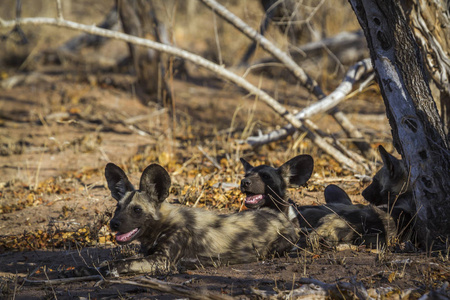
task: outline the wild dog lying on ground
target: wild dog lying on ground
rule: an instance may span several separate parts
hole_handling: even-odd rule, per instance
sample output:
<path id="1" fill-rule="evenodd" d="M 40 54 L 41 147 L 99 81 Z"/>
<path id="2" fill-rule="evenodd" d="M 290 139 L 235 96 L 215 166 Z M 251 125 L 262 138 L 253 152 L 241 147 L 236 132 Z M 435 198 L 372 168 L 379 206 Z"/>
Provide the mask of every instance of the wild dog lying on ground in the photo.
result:
<path id="1" fill-rule="evenodd" d="M 360 212 L 366 214 L 368 211 L 371 218 L 365 217 L 367 223 L 366 227 L 373 228 L 379 227 L 374 214 L 369 210 L 374 210 L 384 222 L 386 230 L 389 234 L 384 237 L 392 240 L 395 236 L 395 240 L 400 242 L 412 239 L 414 240 L 414 220 L 415 206 L 409 180 L 408 172 L 403 161 L 396 158 L 390 154 L 380 145 L 379 150 L 383 163 L 383 167 L 376 173 L 371 184 L 362 192 L 362 196 L 372 205 L 367 206 L 369 211 L 365 209 Z M 347 207 L 343 210 L 337 210 L 337 214 L 355 226 L 356 217 L 347 215 L 353 210 Z M 324 225 L 327 224 L 327 227 L 335 227 L 330 220 L 324 220 Z M 337 195 L 328 196 L 330 199 L 345 198 L 342 194 L 338 197 Z M 368 221 L 370 218 L 374 222 L 371 227 Z M 327 199 L 327 187 L 325 191 L 325 198 Z M 327 231 L 321 228 L 317 231 Z"/>
<path id="2" fill-rule="evenodd" d="M 297 187 L 306 183 L 313 171 L 313 159 L 308 155 L 300 155 L 288 161 L 278 168 L 274 168 L 266 165 L 254 167 L 249 163 L 241 158 L 245 171 L 245 177 L 241 182 L 241 191 L 247 195 L 245 205 L 249 208 L 259 208 L 266 207 L 284 212 L 291 220 L 296 221 L 302 232 L 312 233 L 311 239 L 318 240 L 319 236 L 333 245 L 340 243 L 371 244 L 375 245 L 379 242 L 383 242 L 396 233 L 390 215 L 378 208 L 370 205 L 353 205 L 347 194 L 336 185 L 329 185 L 325 190 L 326 205 L 316 206 L 311 205 L 305 206 L 297 206 L 286 197 L 286 188 L 290 186 Z"/>
<path id="3" fill-rule="evenodd" d="M 414 220 L 413 216 L 416 210 L 411 187 L 409 183 L 409 179 L 408 172 L 403 161 L 396 158 L 390 154 L 380 144 L 379 151 L 383 162 L 383 166 L 375 175 L 371 184 L 362 192 L 362 196 L 370 203 L 377 206 L 390 214 L 393 218 L 398 231 L 398 238 L 401 241 L 411 238 L 413 232 Z"/>
<path id="4" fill-rule="evenodd" d="M 111 229 L 117 232 L 116 241 L 120 244 L 127 244 L 133 241 L 140 241 L 142 257 L 138 258 L 114 261 L 100 268 L 102 274 L 143 273 L 155 274 L 166 273 L 175 269 L 182 258 L 198 259 L 203 264 L 213 260 L 222 264 L 250 262 L 266 256 L 275 252 L 281 253 L 292 248 L 298 238 L 297 232 L 292 224 L 282 213 L 269 209 L 258 210 L 226 215 L 222 215 L 202 209 L 197 209 L 179 205 L 173 205 L 166 201 L 171 183 L 170 176 L 164 168 L 156 164 L 152 164 L 144 170 L 140 180 L 139 190 L 135 189 L 128 179 L 124 171 L 114 164 L 110 163 L 106 165 L 105 174 L 112 197 L 118 201 L 116 210 L 110 222 Z"/>
<path id="5" fill-rule="evenodd" d="M 362 244 L 375 246 L 379 244 L 384 244 L 391 240 L 395 235 L 397 231 L 393 219 L 389 213 L 373 205 L 353 204 L 348 196 L 342 196 L 347 193 L 335 185 L 329 185 L 325 190 L 326 205 L 318 206 L 315 210 L 320 209 L 324 215 L 317 221 L 316 229 L 313 229 L 311 239 L 317 243 L 319 238 L 331 243 L 331 246 L 341 243 L 352 243 L 358 245 Z M 308 215 L 311 208 L 299 207 L 299 214 Z"/>

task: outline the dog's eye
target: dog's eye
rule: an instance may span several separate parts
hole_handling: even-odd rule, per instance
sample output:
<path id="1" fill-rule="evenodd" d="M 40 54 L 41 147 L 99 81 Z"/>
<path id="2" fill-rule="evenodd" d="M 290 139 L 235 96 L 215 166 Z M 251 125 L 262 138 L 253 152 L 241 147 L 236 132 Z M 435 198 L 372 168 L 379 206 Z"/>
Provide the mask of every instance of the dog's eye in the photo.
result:
<path id="1" fill-rule="evenodd" d="M 137 207 L 133 207 L 135 208 L 133 209 L 135 213 L 139 213 L 138 214 L 142 213 L 142 208 L 138 206 L 135 206 Z"/>
<path id="2" fill-rule="evenodd" d="M 261 174 L 261 177 L 264 179 L 268 179 L 271 177 L 267 174 Z"/>

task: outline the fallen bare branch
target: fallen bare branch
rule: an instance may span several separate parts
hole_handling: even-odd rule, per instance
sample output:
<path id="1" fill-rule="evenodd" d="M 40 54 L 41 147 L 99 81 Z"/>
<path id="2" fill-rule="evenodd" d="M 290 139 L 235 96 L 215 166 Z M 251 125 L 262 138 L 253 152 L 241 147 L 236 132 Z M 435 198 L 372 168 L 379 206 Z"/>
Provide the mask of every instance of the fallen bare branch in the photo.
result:
<path id="1" fill-rule="evenodd" d="M 54 279 L 40 280 L 36 280 L 24 279 L 24 284 L 31 285 L 54 285 L 72 283 L 76 282 L 91 281 L 97 281 L 102 280 L 102 276 L 100 275 L 94 275 L 92 276 L 76 277 L 62 278 Z"/>
<path id="2" fill-rule="evenodd" d="M 325 38 L 319 41 L 312 42 L 301 46 L 297 49 L 306 56 L 314 56 L 323 55 L 322 52 L 324 46 L 334 53 L 341 51 L 344 52 L 348 51 L 353 48 L 358 48 L 359 51 L 362 45 L 366 44 L 365 38 L 363 32 L 361 30 L 353 32 L 341 32 L 334 36 Z"/>
<path id="3" fill-rule="evenodd" d="M 252 40 L 256 41 L 261 47 L 276 58 L 285 65 L 288 70 L 311 92 L 319 98 L 323 98 L 325 95 L 316 81 L 305 73 L 304 70 L 297 65 L 294 60 L 270 41 L 235 15 L 229 11 L 215 0 L 199 0 L 221 17 Z"/>
<path id="4" fill-rule="evenodd" d="M 311 77 L 289 56 L 261 34 L 249 26 L 239 18 L 233 14 L 215 0 L 199 0 L 202 2 L 217 14 L 251 39 L 256 42 L 264 49 L 285 65 L 285 66 L 294 76 L 305 87 L 319 99 L 325 98 L 326 96 L 316 81 Z M 335 108 L 331 113 L 331 114 L 339 125 L 343 128 L 350 137 L 361 139 L 362 135 L 357 129 L 346 117 L 342 112 Z M 361 151 L 364 152 L 371 147 L 363 140 L 356 145 L 359 149 L 362 145 Z"/>
<path id="5" fill-rule="evenodd" d="M 354 32 L 341 32 L 334 36 L 328 37 L 321 40 L 312 42 L 299 46 L 292 46 L 291 48 L 290 55 L 295 62 L 301 66 L 303 62 L 306 62 L 312 58 L 320 58 L 323 54 L 325 48 L 327 52 L 331 52 L 336 58 L 332 60 L 338 60 L 340 64 L 348 64 L 352 62 L 360 60 L 368 56 L 367 44 L 364 35 L 362 31 L 356 31 Z M 279 61 L 272 57 L 265 57 L 252 64 L 255 65 L 262 65 L 262 69 L 266 69 L 265 66 L 270 65 Z"/>
<path id="6" fill-rule="evenodd" d="M 50 77 L 44 74 L 37 72 L 31 72 L 33 73 L 24 74 L 20 74 L 12 76 L 0 81 L 0 87 L 6 89 L 11 89 L 15 87 L 24 83 L 27 84 L 36 84 L 50 81 Z"/>
<path id="7" fill-rule="evenodd" d="M 348 293 L 352 294 L 356 296 L 360 299 L 375 299 L 370 297 L 365 288 L 361 282 L 357 282 L 353 280 L 350 282 L 342 282 L 340 281 L 334 284 L 330 284 L 320 281 L 316 279 L 308 278 L 301 278 L 298 282 L 305 284 L 313 284 L 319 286 L 330 294 L 332 298 L 336 297 L 341 298 L 343 293 L 348 294 Z"/>
<path id="8" fill-rule="evenodd" d="M 202 57 L 172 46 L 133 36 L 96 27 L 65 20 L 50 18 L 24 18 L 19 21 L 22 26 L 27 25 L 48 25 L 76 30 L 111 38 L 146 47 L 172 55 L 181 57 L 210 71 L 219 76 L 232 82 L 252 94 L 256 96 L 289 122 L 298 130 L 307 132 L 307 136 L 323 150 L 334 158 L 340 163 L 357 172 L 361 167 L 352 160 L 347 157 L 327 142 L 321 137 L 309 129 L 277 101 L 265 92 L 259 89 L 243 78 L 228 70 Z M 13 27 L 19 23 L 15 20 L 6 21 L 0 18 L 0 27 Z"/>
<path id="9" fill-rule="evenodd" d="M 354 84 L 364 76 L 374 71 L 370 59 L 366 59 L 357 63 L 349 69 L 342 83 L 330 94 L 321 100 L 307 107 L 295 115 L 296 118 L 301 119 L 309 118 L 314 115 L 328 111 L 343 101 L 353 88 Z M 291 125 L 286 125 L 286 126 L 278 130 L 273 131 L 267 134 L 255 137 L 249 137 L 246 142 L 255 147 L 283 139 L 295 132 L 295 128 Z"/>
<path id="10" fill-rule="evenodd" d="M 298 288 L 290 290 L 275 292 L 277 291 L 264 291 L 252 288 L 252 292 L 257 295 L 266 299 L 327 299 L 331 297 L 333 299 L 346 299 L 348 295 L 353 295 L 360 299 L 375 299 L 371 297 L 362 283 L 351 280 L 351 282 L 342 282 L 340 281 L 334 284 L 330 284 L 311 278 L 301 278 L 299 281 L 302 285 Z"/>
<path id="11" fill-rule="evenodd" d="M 143 287 L 157 290 L 159 291 L 176 295 L 188 297 L 190 299 L 194 299 L 203 300 L 207 299 L 220 300 L 227 300 L 234 299 L 233 297 L 212 292 L 205 289 L 200 291 L 195 290 L 183 285 L 177 284 L 169 283 L 159 280 L 147 277 L 139 277 L 134 280 L 114 279 L 109 279 L 103 281 L 106 283 L 121 284 L 125 284 Z"/>

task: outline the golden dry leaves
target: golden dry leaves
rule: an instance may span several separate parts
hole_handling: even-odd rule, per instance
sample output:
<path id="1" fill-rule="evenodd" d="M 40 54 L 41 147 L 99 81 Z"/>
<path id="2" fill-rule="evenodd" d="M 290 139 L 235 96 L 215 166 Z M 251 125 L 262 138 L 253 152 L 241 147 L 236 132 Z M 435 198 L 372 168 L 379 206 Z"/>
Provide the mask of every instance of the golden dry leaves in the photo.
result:
<path id="1" fill-rule="evenodd" d="M 332 157 L 329 156 L 324 154 L 324 155 L 319 156 L 314 158 L 315 171 L 320 173 L 321 176 L 326 177 L 331 177 L 329 176 L 336 177 L 345 176 L 352 175 L 352 174 L 349 170 L 343 169 L 341 165 L 336 161 L 330 158 Z"/>
<path id="2" fill-rule="evenodd" d="M 16 211 L 21 210 L 27 207 L 32 207 L 43 204 L 52 205 L 54 202 L 44 200 L 46 195 L 66 195 L 75 192 L 74 185 L 71 181 L 75 180 L 79 182 L 83 182 L 90 179 L 95 175 L 98 176 L 101 170 L 90 168 L 84 170 L 76 172 L 67 172 L 61 176 L 48 178 L 40 182 L 35 187 L 23 183 L 7 184 L 0 192 L 0 197 L 3 201 L 0 205 L 0 214 L 10 213 Z"/>
<path id="3" fill-rule="evenodd" d="M 49 249 L 75 247 L 84 247 L 110 244 L 114 242 L 114 236 L 106 230 L 102 230 L 105 234 L 99 235 L 99 231 L 93 229 L 89 227 L 83 227 L 73 231 L 47 230 L 49 231 L 37 230 L 18 235 L 6 236 L 0 236 L 0 253 L 3 253 L 7 251 L 33 251 L 39 249 Z"/>
<path id="4" fill-rule="evenodd" d="M 43 198 L 39 196 L 32 192 L 32 193 L 25 194 L 25 193 L 21 196 L 25 198 L 26 199 L 16 202 L 18 203 L 6 204 L 0 205 L 0 214 L 9 213 L 19 210 L 21 210 L 25 208 L 26 207 L 31 207 L 39 205 L 43 203 Z M 0 193 L 0 195 L 2 198 L 4 193 Z M 19 193 L 13 193 L 17 195 Z"/>
<path id="5" fill-rule="evenodd" d="M 187 185 L 182 188 L 181 193 L 181 201 L 186 205 L 194 205 L 198 207 L 210 206 L 216 208 L 225 208 L 239 211 L 242 207 L 242 203 L 244 199 L 244 195 L 240 191 L 237 185 L 222 185 L 215 180 L 211 179 L 200 186 L 191 186 Z"/>

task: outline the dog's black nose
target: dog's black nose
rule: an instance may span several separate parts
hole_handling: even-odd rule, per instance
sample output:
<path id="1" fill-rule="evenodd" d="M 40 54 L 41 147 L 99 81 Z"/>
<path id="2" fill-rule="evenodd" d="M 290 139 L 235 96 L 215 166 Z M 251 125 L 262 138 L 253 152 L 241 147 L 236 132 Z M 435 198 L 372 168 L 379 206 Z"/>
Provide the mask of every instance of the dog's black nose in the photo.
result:
<path id="1" fill-rule="evenodd" d="M 249 178 L 244 178 L 243 180 L 242 178 L 241 184 L 241 188 L 248 188 L 251 184 L 251 180 L 247 179 Z"/>
<path id="2" fill-rule="evenodd" d="M 118 231 L 118 230 L 120 226 L 120 221 L 113 219 L 110 222 L 110 228 L 114 231 Z"/>

